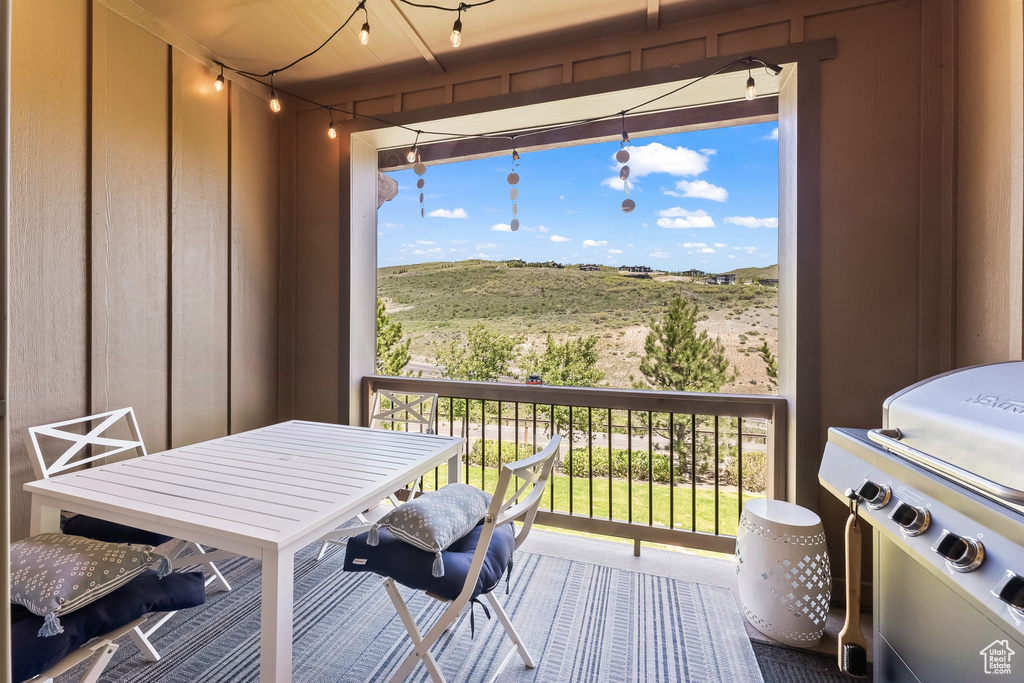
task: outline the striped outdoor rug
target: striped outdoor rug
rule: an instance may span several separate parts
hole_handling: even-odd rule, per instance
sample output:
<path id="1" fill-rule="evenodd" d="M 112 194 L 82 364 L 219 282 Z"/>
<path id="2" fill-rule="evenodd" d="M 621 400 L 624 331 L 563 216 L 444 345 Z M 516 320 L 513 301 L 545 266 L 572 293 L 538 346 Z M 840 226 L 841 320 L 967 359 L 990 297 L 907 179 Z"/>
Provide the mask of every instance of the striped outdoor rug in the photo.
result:
<path id="1" fill-rule="evenodd" d="M 528 671 L 516 655 L 498 680 L 560 683 L 629 681 L 643 683 L 680 682 L 723 683 L 762 682 L 762 678 L 733 597 L 727 589 L 528 553 L 517 554 L 510 595 L 499 595 L 539 666 Z M 378 576 L 341 572 L 343 548 L 335 546 L 321 562 L 316 562 L 314 545 L 296 557 L 293 680 L 297 683 L 385 682 L 412 647 Z M 234 588 L 230 593 L 212 593 L 204 606 L 179 613 L 156 634 L 155 643 L 163 658 L 157 663 L 146 663 L 126 639 L 101 680 L 107 683 L 179 683 L 250 682 L 258 679 L 260 564 L 254 560 L 238 559 L 220 565 Z M 451 683 L 476 683 L 489 680 L 512 645 L 495 619 L 488 621 L 477 606 L 475 638 L 471 639 L 467 617 L 432 650 L 443 672 Z M 440 612 L 441 604 L 418 593 L 410 607 L 421 626 Z M 420 664 L 407 681 L 430 681 L 425 668 Z"/>

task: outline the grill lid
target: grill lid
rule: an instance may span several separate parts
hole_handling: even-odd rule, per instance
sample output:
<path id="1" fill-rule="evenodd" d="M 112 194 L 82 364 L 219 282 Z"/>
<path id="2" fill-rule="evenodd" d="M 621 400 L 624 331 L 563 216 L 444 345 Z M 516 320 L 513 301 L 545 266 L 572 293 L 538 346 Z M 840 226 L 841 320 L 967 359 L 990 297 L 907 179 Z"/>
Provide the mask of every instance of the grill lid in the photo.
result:
<path id="1" fill-rule="evenodd" d="M 888 429 L 880 434 L 876 430 L 870 437 L 893 452 L 990 496 L 1018 504 L 1024 503 L 1024 360 L 960 369 L 919 382 L 889 397 L 883 405 L 883 425 Z"/>

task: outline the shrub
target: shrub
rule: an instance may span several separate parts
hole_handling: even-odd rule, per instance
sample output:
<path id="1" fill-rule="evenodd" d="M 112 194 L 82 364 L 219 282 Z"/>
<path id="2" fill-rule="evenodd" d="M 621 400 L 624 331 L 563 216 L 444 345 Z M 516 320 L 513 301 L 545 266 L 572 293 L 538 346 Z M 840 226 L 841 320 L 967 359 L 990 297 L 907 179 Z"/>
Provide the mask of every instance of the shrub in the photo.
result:
<path id="1" fill-rule="evenodd" d="M 748 451 L 743 453 L 743 488 L 748 491 L 759 492 L 765 491 L 767 487 L 767 454 L 763 451 Z M 735 457 L 731 456 L 722 466 L 721 481 L 727 485 L 734 486 L 738 483 L 738 470 Z"/>
<path id="2" fill-rule="evenodd" d="M 495 440 L 489 440 L 485 441 L 478 439 L 472 443 L 469 456 L 469 464 L 475 466 L 481 465 L 481 450 L 484 454 L 483 463 L 484 468 L 498 469 L 499 465 L 499 442 Z M 518 443 L 518 456 L 515 442 L 502 441 L 500 449 L 501 464 L 513 462 L 534 455 L 534 450 L 532 444 Z M 538 449 L 543 447 L 543 443 L 538 443 Z"/>

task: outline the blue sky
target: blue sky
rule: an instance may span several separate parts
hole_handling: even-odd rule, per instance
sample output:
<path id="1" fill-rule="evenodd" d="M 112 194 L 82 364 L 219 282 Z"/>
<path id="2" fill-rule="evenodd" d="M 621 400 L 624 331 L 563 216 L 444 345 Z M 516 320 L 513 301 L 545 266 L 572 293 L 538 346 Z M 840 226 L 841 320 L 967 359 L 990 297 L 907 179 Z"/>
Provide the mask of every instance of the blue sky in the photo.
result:
<path id="1" fill-rule="evenodd" d="M 378 209 L 378 266 L 472 259 L 543 261 L 610 265 L 646 265 L 658 270 L 724 272 L 739 268 L 768 266 L 778 262 L 778 160 L 777 123 L 766 123 L 641 138 L 633 136 L 630 146 L 630 196 L 637 208 L 627 215 L 620 208 L 626 194 L 619 179 L 619 141 L 524 153 L 514 170 L 519 174 L 517 215 L 513 215 L 507 176 L 513 169 L 511 155 L 428 166 L 423 181 L 425 218 L 420 216 L 418 177 L 411 169 L 388 174 L 400 183 L 398 195 Z M 509 229 L 514 217 L 522 224 L 516 233 Z"/>

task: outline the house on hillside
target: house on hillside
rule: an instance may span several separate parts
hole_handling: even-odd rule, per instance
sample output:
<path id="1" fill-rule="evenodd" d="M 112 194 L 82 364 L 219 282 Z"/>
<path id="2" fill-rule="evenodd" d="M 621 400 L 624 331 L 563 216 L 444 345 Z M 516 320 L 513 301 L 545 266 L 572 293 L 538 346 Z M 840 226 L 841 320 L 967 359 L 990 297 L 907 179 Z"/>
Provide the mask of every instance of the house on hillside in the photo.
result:
<path id="1" fill-rule="evenodd" d="M 695 269 L 685 271 L 680 274 L 686 276 L 693 278 L 702 278 L 706 276 L 706 274 L 704 271 Z"/>
<path id="2" fill-rule="evenodd" d="M 706 284 L 717 285 L 736 285 L 736 274 L 722 274 L 720 275 L 715 275 L 711 276 L 706 279 Z"/>
<path id="3" fill-rule="evenodd" d="M 579 264 L 579 270 L 584 271 L 600 271 L 600 266 L 596 264 Z"/>

